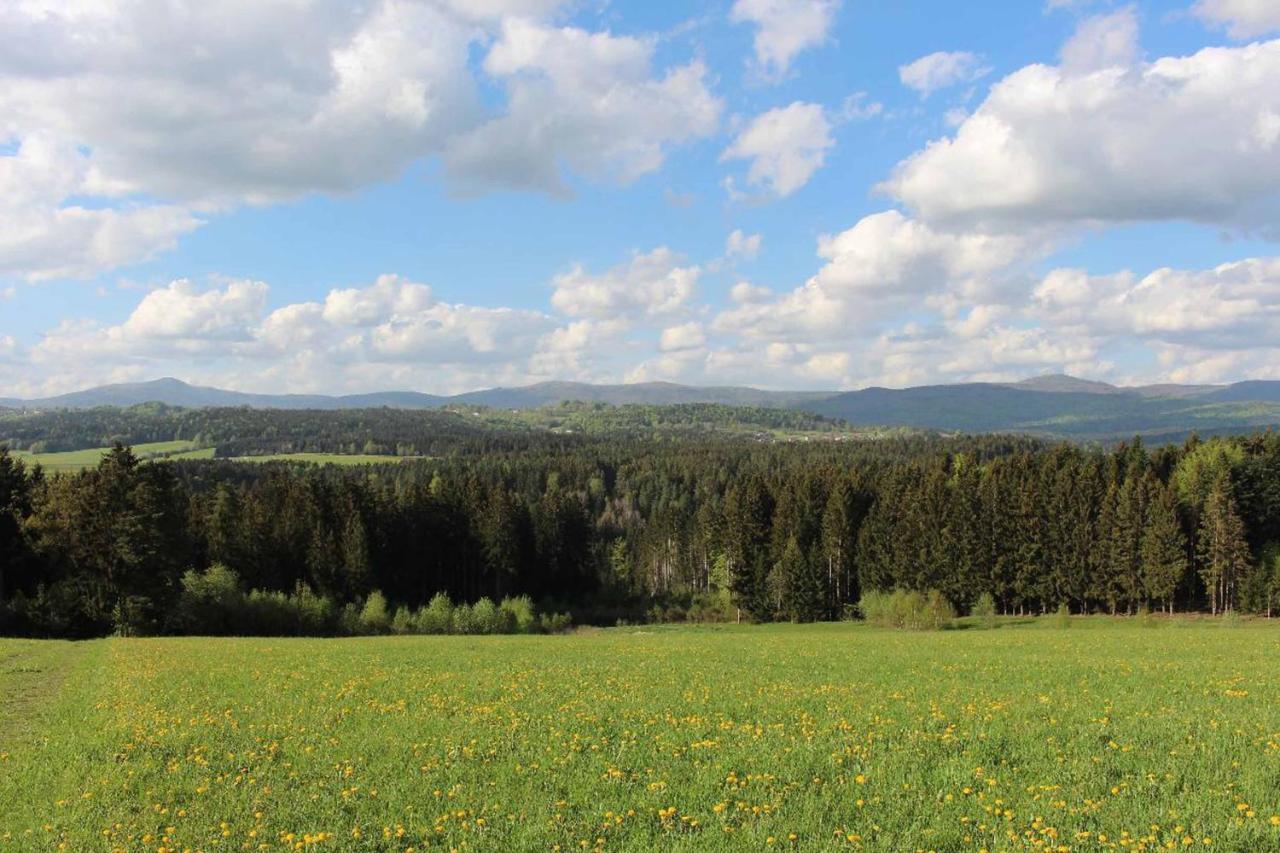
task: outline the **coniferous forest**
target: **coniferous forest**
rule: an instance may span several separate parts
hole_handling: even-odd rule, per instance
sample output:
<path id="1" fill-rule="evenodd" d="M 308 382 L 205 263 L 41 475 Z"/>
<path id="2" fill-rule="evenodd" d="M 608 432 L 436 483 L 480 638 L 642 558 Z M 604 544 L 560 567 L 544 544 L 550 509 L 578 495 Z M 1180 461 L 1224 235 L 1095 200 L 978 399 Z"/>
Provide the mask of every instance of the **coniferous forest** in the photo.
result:
<path id="1" fill-rule="evenodd" d="M 570 613 L 577 624 L 681 620 L 811 621 L 853 617 L 863 593 L 896 590 L 933 591 L 962 613 L 987 596 L 1002 613 L 1184 611 L 1271 613 L 1280 603 L 1280 435 L 1266 433 L 1154 447 L 1136 441 L 1110 448 L 1088 448 L 1013 436 L 944 437 L 920 432 L 850 440 L 823 421 L 820 436 L 775 441 L 744 430 L 680 432 L 643 439 L 635 430 L 585 429 L 572 434 L 494 422 L 433 432 L 407 414 L 331 414 L 169 415 L 222 430 L 233 447 L 266 447 L 311 417 L 330 420 L 312 428 L 322 446 L 357 448 L 371 441 L 369 423 L 416 429 L 413 452 L 428 448 L 439 455 L 381 465 L 351 467 L 212 461 L 143 462 L 123 443 L 83 472 L 54 475 L 0 449 L 0 634 L 70 637 L 211 630 L 191 608 L 211 607 L 213 577 L 245 601 L 316 609 L 316 618 L 237 625 L 233 613 L 219 623 L 221 632 L 327 633 L 358 629 L 349 615 L 372 605 L 409 615 L 443 595 L 455 603 L 527 599 L 543 614 Z M 58 415 L 58 442 L 86 441 L 129 417 L 99 412 L 79 418 Z M 409 441 L 391 429 L 389 446 Z M 176 437 L 149 430 L 143 439 Z"/>

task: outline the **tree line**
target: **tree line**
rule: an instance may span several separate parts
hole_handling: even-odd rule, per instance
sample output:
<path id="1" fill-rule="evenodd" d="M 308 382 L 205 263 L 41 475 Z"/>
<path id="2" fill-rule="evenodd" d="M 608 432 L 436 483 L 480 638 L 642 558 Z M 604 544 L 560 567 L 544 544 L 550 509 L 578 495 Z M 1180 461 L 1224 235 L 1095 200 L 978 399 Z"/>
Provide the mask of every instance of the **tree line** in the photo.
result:
<path id="1" fill-rule="evenodd" d="M 526 596 L 544 612 L 570 611 L 576 623 L 680 619 L 820 620 L 849 616 L 864 592 L 936 591 L 962 613 L 985 595 L 1003 612 L 1133 612 L 1142 609 L 1270 612 L 1280 589 L 1280 436 L 1264 433 L 1149 449 L 1138 441 L 1107 451 L 1006 436 L 901 436 L 873 441 L 757 444 L 723 440 L 654 442 L 625 438 L 518 448 L 392 465 L 353 468 L 212 461 L 144 463 L 120 445 L 94 470 L 51 477 L 0 451 L 0 632 L 59 637 L 174 629 L 185 574 L 225 566 L 246 593 L 323 596 L 338 611 L 382 595 L 392 608 L 420 609 L 439 593 L 461 603 Z"/>

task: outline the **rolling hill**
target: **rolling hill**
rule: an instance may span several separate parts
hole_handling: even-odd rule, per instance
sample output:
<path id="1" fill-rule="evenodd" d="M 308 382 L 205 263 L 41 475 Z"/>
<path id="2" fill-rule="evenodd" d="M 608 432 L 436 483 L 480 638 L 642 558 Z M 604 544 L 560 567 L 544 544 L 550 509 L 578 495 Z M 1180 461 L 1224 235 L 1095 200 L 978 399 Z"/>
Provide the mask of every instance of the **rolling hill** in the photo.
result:
<path id="1" fill-rule="evenodd" d="M 418 410 L 457 406 L 528 410 L 574 401 L 615 405 L 666 405 L 696 403 L 796 409 L 845 420 L 855 426 L 899 426 L 958 432 L 1018 432 L 1087 441 L 1114 441 L 1140 434 L 1155 440 L 1179 440 L 1194 430 L 1204 434 L 1237 432 L 1280 425 L 1280 381 L 1248 381 L 1227 385 L 1182 385 L 1120 386 L 1054 374 L 1012 383 L 968 383 L 893 389 L 876 387 L 846 392 L 812 391 L 775 391 L 733 386 L 700 387 L 661 382 L 617 385 L 553 382 L 444 396 L 405 391 L 340 396 L 285 394 L 253 394 L 188 384 L 176 379 L 104 386 L 38 400 L 0 399 L 0 406 L 28 409 L 77 409 L 158 402 L 187 408 L 240 407 L 271 409 L 325 409 L 388 408 Z"/>

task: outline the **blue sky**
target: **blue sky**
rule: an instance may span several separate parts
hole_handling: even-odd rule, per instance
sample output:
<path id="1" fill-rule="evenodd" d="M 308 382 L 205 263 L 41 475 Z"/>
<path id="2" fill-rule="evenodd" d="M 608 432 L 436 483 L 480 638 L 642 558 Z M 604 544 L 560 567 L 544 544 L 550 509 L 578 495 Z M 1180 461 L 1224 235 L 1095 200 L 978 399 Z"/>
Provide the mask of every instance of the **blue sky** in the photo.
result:
<path id="1" fill-rule="evenodd" d="M 1274 0 L 994 3 L 731 0 L 676 3 L 533 0 L 376 0 L 355 11 L 343 2 L 149 5 L 27 1 L 0 10 L 0 396 L 37 396 L 103 382 L 169 377 L 248 390 L 337 392 L 397 388 L 442 392 L 551 379 L 681 382 L 827 388 L 1011 379 L 1054 370 L 1125 383 L 1279 378 L 1280 264 L 1275 249 L 1280 168 L 1280 18 Z"/>

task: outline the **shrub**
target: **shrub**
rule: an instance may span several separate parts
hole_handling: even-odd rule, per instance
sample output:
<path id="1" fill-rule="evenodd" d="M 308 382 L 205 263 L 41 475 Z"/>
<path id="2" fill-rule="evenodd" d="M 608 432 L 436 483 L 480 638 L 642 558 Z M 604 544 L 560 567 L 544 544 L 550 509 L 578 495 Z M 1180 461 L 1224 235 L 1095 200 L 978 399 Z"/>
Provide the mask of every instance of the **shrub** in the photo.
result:
<path id="1" fill-rule="evenodd" d="M 502 613 L 492 600 L 487 597 L 483 597 L 471 607 L 471 624 L 473 633 L 486 635 L 504 633 L 503 628 L 505 620 Z"/>
<path id="2" fill-rule="evenodd" d="M 452 629 L 453 633 L 467 635 L 477 633 L 473 616 L 473 608 L 465 603 L 460 603 L 454 607 Z"/>
<path id="3" fill-rule="evenodd" d="M 994 599 L 990 593 L 984 592 L 977 599 L 971 609 L 971 615 L 976 618 L 979 624 L 985 628 L 994 628 L 996 624 L 997 609 Z"/>
<path id="4" fill-rule="evenodd" d="M 948 599 L 939 591 L 931 589 L 925 595 L 919 628 L 927 630 L 941 630 L 951 624 L 956 617 L 955 609 Z"/>
<path id="5" fill-rule="evenodd" d="M 521 596 L 514 598 L 504 598 L 499 607 L 507 616 L 512 631 L 523 634 L 532 632 L 536 626 L 536 614 L 531 599 L 527 596 Z"/>
<path id="6" fill-rule="evenodd" d="M 405 635 L 413 633 L 414 628 L 414 620 L 411 611 L 406 606 L 400 606 L 396 610 L 391 622 L 391 632 L 398 635 Z"/>
<path id="7" fill-rule="evenodd" d="M 379 591 L 375 590 L 369 595 L 360 611 L 358 623 L 360 633 L 375 634 L 386 633 L 390 628 L 390 618 L 386 597 Z"/>
<path id="8" fill-rule="evenodd" d="M 877 590 L 871 590 L 863 593 L 858 602 L 858 608 L 863 618 L 870 624 L 882 627 L 892 627 L 892 620 L 890 612 L 890 595 Z"/>
<path id="9" fill-rule="evenodd" d="M 539 630 L 543 633 L 553 634 L 554 633 L 562 633 L 568 631 L 572 623 L 571 615 L 566 612 L 564 613 L 544 613 L 539 618 Z"/>
<path id="10" fill-rule="evenodd" d="M 1239 628 L 1241 625 L 1241 618 L 1238 612 L 1233 609 L 1228 609 L 1223 612 L 1221 618 L 1221 627 L 1230 629 Z"/>
<path id="11" fill-rule="evenodd" d="M 415 631 L 422 634 L 446 634 L 451 632 L 453 625 L 453 605 L 447 594 L 441 592 L 434 595 L 426 607 L 420 609 L 415 618 Z"/>
<path id="12" fill-rule="evenodd" d="M 341 609 L 338 619 L 338 629 L 341 634 L 352 636 L 357 636 L 364 632 L 361 617 L 361 606 L 355 602 L 349 602 Z"/>
<path id="13" fill-rule="evenodd" d="M 214 564 L 202 573 L 191 568 L 181 577 L 181 590 L 168 625 L 169 630 L 185 634 L 228 635 L 243 630 L 246 601 L 240 587 L 240 581 L 235 572 L 223 564 Z"/>
<path id="14" fill-rule="evenodd" d="M 955 611 L 949 600 L 936 589 L 923 594 L 917 591 L 900 589 L 890 593 L 871 591 L 863 594 L 858 605 L 865 619 L 871 624 L 881 627 L 912 630 L 938 630 L 948 625 L 955 617 Z"/>
<path id="15" fill-rule="evenodd" d="M 1054 627 L 1061 629 L 1066 629 L 1070 627 L 1071 621 L 1071 616 L 1069 606 L 1064 602 L 1059 605 L 1054 615 Z"/>

